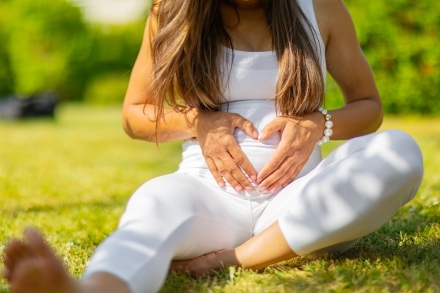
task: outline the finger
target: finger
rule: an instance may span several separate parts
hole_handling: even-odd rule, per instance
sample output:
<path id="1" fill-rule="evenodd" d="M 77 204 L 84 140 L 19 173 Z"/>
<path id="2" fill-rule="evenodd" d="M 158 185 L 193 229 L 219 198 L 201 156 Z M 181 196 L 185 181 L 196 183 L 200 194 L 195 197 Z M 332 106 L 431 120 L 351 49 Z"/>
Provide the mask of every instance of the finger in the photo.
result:
<path id="1" fill-rule="evenodd" d="M 285 180 L 286 179 L 284 179 L 285 175 L 282 170 L 278 169 L 272 173 L 270 174 L 259 184 L 258 189 L 259 192 L 265 192 L 274 193 L 277 189 L 281 187 Z M 284 180 L 283 182 L 279 181 Z"/>
<path id="2" fill-rule="evenodd" d="M 274 193 L 281 188 L 284 188 L 294 180 L 290 179 L 290 175 L 286 173 L 277 179 L 275 182 L 271 183 L 264 183 L 262 184 L 266 184 L 268 192 L 273 194 Z M 273 178 L 268 178 L 268 180 L 271 180 Z M 276 177 L 277 176 L 273 177 L 276 178 Z"/>
<path id="3" fill-rule="evenodd" d="M 237 165 L 241 167 L 241 168 L 248 176 L 251 180 L 256 181 L 257 177 L 257 172 L 254 167 L 251 163 L 248 158 L 238 145 L 235 147 L 230 147 L 228 150 L 231 156 L 234 160 Z M 245 181 L 250 184 L 249 179 Z M 252 187 L 251 185 L 248 186 Z"/>
<path id="4" fill-rule="evenodd" d="M 220 144 L 225 147 L 225 151 L 219 151 L 216 157 L 216 159 L 222 162 L 221 167 L 217 162 L 215 162 L 220 173 L 236 190 L 240 189 L 252 190 L 252 185 L 245 173 L 253 180 L 256 180 L 257 174 L 256 170 L 252 165 L 247 157 L 242 151 L 237 142 L 233 136 L 226 136 L 222 138 Z M 237 181 L 239 186 L 231 184 L 231 181 L 227 179 L 224 174 L 228 174 L 227 173 L 231 176 Z"/>
<path id="5" fill-rule="evenodd" d="M 237 180 L 233 177 L 228 169 L 224 167 L 222 162 L 220 161 L 222 160 L 217 160 L 219 161 L 215 161 L 220 173 L 226 181 L 227 182 L 238 192 L 242 190 L 242 187 Z"/>
<path id="6" fill-rule="evenodd" d="M 261 187 L 265 189 L 271 193 L 273 193 L 280 188 L 284 188 L 285 187 L 292 182 L 293 182 L 303 167 L 304 164 L 297 164 L 293 158 L 287 158 L 283 164 L 276 171 L 268 176 L 260 185 Z"/>
<path id="7" fill-rule="evenodd" d="M 242 171 L 232 158 L 228 155 L 220 159 L 214 160 L 217 167 L 220 173 L 223 177 L 237 192 L 242 191 L 245 187 L 248 191 L 250 187 L 252 188 L 251 184 Z"/>
<path id="8" fill-rule="evenodd" d="M 218 170 L 212 158 L 208 157 L 205 160 L 210 171 L 217 183 L 221 188 L 223 188 L 225 184 L 222 176 Z"/>
<path id="9" fill-rule="evenodd" d="M 235 117 L 233 124 L 236 127 L 242 130 L 250 137 L 254 139 L 257 139 L 258 137 L 258 133 L 254 126 L 252 122 L 244 118 L 238 114 Z"/>
<path id="10" fill-rule="evenodd" d="M 279 167 L 286 158 L 286 155 L 284 149 L 279 147 L 277 150 L 272 156 L 266 165 L 262 168 L 260 172 L 258 172 L 257 181 L 258 184 L 261 184 L 263 180 L 264 180 L 271 174 L 279 168 Z"/>
<path id="11" fill-rule="evenodd" d="M 295 178 L 293 179 L 289 179 L 285 181 L 282 185 L 282 188 L 285 188 L 293 182 Z"/>
<path id="12" fill-rule="evenodd" d="M 260 132 L 259 136 L 258 137 L 259 140 L 265 140 L 269 138 L 274 134 L 279 131 L 284 127 L 284 124 L 282 120 L 276 118 L 263 127 L 263 128 Z"/>

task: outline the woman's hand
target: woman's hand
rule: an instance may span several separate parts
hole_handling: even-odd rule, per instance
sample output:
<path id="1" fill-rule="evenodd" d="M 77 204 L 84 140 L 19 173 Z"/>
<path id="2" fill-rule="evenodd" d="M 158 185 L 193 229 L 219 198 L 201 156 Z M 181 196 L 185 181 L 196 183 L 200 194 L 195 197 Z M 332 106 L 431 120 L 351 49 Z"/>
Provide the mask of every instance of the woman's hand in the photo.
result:
<path id="1" fill-rule="evenodd" d="M 318 111 L 302 117 L 277 117 L 263 128 L 258 138 L 260 140 L 266 140 L 275 133 L 279 131 L 281 135 L 281 139 L 276 151 L 268 162 L 258 174 L 257 181 L 259 185 L 258 189 L 261 193 L 266 191 L 273 193 L 281 187 L 285 187 L 295 179 L 307 161 L 316 143 L 322 137 L 325 126 L 323 117 Z"/>
<path id="2" fill-rule="evenodd" d="M 198 139 L 208 167 L 216 181 L 220 187 L 224 187 L 224 178 L 237 192 L 245 189 L 249 191 L 253 189 L 250 181 L 245 174 L 254 182 L 257 178 L 257 172 L 237 143 L 233 134 L 236 128 L 243 130 L 246 134 L 252 138 L 257 139 L 258 135 L 252 123 L 238 114 L 234 113 L 199 111 L 196 118 L 196 135 Z"/>

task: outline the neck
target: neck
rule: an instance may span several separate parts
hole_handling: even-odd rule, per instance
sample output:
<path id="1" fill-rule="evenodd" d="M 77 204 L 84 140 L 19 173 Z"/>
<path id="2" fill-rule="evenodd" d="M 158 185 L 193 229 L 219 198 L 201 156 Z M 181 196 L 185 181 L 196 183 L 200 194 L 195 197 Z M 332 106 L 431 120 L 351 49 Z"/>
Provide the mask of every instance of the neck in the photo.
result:
<path id="1" fill-rule="evenodd" d="M 261 9 L 262 5 L 261 0 L 232 0 L 233 3 L 236 9 L 248 10 Z"/>
<path id="2" fill-rule="evenodd" d="M 230 26 L 236 26 L 239 22 L 243 22 L 256 21 L 258 22 L 265 19 L 265 14 L 262 6 L 260 1 L 243 1 L 234 0 L 232 5 L 229 1 L 223 1 L 221 6 L 221 12 L 223 20 L 225 25 Z M 273 1 L 279 1 L 275 0 Z"/>

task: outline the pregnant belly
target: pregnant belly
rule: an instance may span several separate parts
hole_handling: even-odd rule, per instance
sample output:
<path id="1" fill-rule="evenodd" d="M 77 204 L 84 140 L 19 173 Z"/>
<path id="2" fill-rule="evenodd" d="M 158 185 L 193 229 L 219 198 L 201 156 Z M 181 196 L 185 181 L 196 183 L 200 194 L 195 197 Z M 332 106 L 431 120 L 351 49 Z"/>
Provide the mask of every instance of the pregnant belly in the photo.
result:
<path id="1" fill-rule="evenodd" d="M 276 133 L 265 141 L 261 141 L 251 138 L 240 129 L 235 129 L 234 136 L 238 144 L 258 173 L 264 167 L 275 151 L 281 139 L 280 134 Z M 237 113 L 252 122 L 259 133 L 271 121 L 276 118 L 276 113 L 274 101 L 262 100 L 249 100 L 245 101 L 239 101 L 230 103 L 221 110 L 232 113 Z M 207 177 L 212 177 L 207 167 L 199 144 L 197 140 L 186 140 L 183 144 L 182 162 L 179 166 L 179 171 L 191 173 L 197 173 L 198 176 Z M 311 165 L 306 169 L 314 168 L 321 159 L 320 148 L 316 148 L 312 155 L 314 159 Z"/>
<path id="2" fill-rule="evenodd" d="M 269 160 L 275 151 L 279 143 L 281 138 L 278 132 L 271 136 L 269 139 L 262 141 L 250 138 L 245 132 L 237 128 L 234 133 L 234 136 L 237 142 L 252 164 L 257 171 L 260 171 Z M 246 101 L 230 103 L 228 111 L 239 114 L 253 123 L 258 133 L 260 133 L 264 127 L 266 125 L 276 118 L 276 114 L 275 110 L 274 101 L 259 100 L 255 101 Z"/>

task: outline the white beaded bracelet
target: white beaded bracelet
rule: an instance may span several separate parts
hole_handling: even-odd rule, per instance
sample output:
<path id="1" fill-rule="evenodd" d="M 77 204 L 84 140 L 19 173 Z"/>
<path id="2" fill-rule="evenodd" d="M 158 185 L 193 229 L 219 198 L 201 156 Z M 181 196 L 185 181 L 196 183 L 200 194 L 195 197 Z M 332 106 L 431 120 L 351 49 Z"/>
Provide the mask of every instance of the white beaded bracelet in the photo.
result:
<path id="1" fill-rule="evenodd" d="M 321 106 L 318 110 L 324 117 L 326 121 L 325 124 L 325 128 L 323 137 L 317 142 L 317 145 L 321 145 L 329 141 L 330 140 L 330 136 L 333 134 L 333 130 L 332 129 L 333 123 L 331 119 L 332 118 L 328 111 L 322 107 Z"/>

